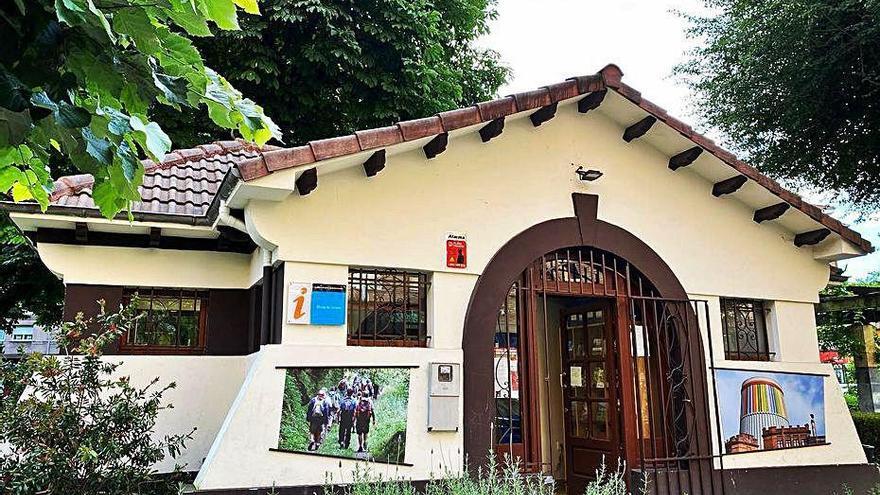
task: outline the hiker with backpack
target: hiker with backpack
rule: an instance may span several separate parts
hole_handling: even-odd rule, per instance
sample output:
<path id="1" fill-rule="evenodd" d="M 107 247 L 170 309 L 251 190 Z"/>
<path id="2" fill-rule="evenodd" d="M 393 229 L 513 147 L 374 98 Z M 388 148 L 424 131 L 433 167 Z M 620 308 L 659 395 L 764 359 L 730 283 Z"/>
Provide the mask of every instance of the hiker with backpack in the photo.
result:
<path id="1" fill-rule="evenodd" d="M 354 389 L 347 389 L 345 398 L 340 401 L 339 408 L 339 420 L 338 441 L 340 449 L 350 449 L 351 434 L 354 424 L 354 418 L 357 405 L 357 401 L 354 395 Z"/>
<path id="2" fill-rule="evenodd" d="M 371 423 L 374 425 L 376 421 L 373 409 L 372 401 L 368 395 L 362 395 L 355 411 L 355 428 L 358 439 L 358 453 L 363 453 L 368 451 L 367 440 Z"/>
<path id="3" fill-rule="evenodd" d="M 306 414 L 306 419 L 309 424 L 310 440 L 308 451 L 317 451 L 323 440 L 325 429 L 328 424 L 330 413 L 330 407 L 328 403 L 326 390 L 322 388 L 308 403 Z"/>

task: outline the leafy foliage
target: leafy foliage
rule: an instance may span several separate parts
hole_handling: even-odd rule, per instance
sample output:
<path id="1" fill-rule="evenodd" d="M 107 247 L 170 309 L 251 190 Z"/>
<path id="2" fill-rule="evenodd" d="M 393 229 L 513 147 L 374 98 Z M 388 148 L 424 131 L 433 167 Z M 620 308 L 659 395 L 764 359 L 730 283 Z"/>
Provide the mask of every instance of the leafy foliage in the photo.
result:
<path id="1" fill-rule="evenodd" d="M 66 356 L 46 356 L 36 353 L 19 362 L 0 361 L 0 443 L 5 447 L 0 453 L 0 492 L 14 494 L 53 493 L 103 493 L 122 494 L 173 493 L 164 481 L 156 476 L 152 466 L 166 457 L 176 458 L 193 432 L 156 439 L 152 435 L 158 413 L 172 405 L 163 403 L 163 394 L 175 385 L 158 386 L 158 377 L 143 388 L 132 385 L 128 378 L 117 373 L 120 364 L 102 360 L 101 350 L 134 324 L 136 318 L 133 304 L 114 313 L 107 313 L 101 300 L 100 311 L 94 321 L 84 319 L 81 313 L 73 322 L 64 323 L 56 337 Z M 93 324 L 101 328 L 97 334 L 87 334 Z"/>
<path id="2" fill-rule="evenodd" d="M 52 327 L 60 325 L 63 306 L 64 288 L 60 280 L 42 263 L 37 253 L 26 241 L 12 224 L 5 213 L 0 212 L 0 329 L 9 332 L 17 321 L 32 315 L 40 326 Z"/>
<path id="3" fill-rule="evenodd" d="M 96 176 L 93 197 L 105 216 L 112 217 L 139 199 L 138 189 L 145 170 L 138 157 L 145 156 L 158 161 L 171 149 L 171 140 L 157 121 L 151 118 L 157 103 L 179 111 L 205 107 L 215 125 L 237 131 L 246 139 L 262 143 L 281 134 L 278 128 L 253 101 L 245 98 L 224 78 L 207 66 L 190 38 L 212 36 L 211 24 L 222 30 L 237 29 L 239 7 L 252 15 L 259 13 L 255 0 L 38 0 L 26 2 L 19 0 L 0 6 L 0 25 L 5 36 L 0 52 L 0 194 L 10 193 L 15 201 L 34 199 L 45 209 L 51 189 L 50 164 L 68 158 L 76 168 Z"/>
<path id="4" fill-rule="evenodd" d="M 475 47 L 474 41 L 488 29 L 487 22 L 495 16 L 494 0 L 417 0 L 404 2 L 383 0 L 352 2 L 348 0 L 263 0 L 261 16 L 242 19 L 241 30 L 218 33 L 217 37 L 194 42 L 208 63 L 225 74 L 235 85 L 265 104 L 267 110 L 285 130 L 285 141 L 293 143 L 345 134 L 360 129 L 388 125 L 399 120 L 422 117 L 493 97 L 508 75 L 496 52 Z M 198 116 L 183 113 L 168 115 L 163 121 L 175 121 L 165 127 L 175 140 L 190 145 L 200 144 L 216 137 L 218 129 Z"/>
<path id="5" fill-rule="evenodd" d="M 875 447 L 880 447 L 880 413 L 851 411 L 852 416 L 855 427 L 862 444 L 871 445 Z"/>
<path id="6" fill-rule="evenodd" d="M 880 202 L 880 94 L 880 0 L 704 0 L 712 15 L 705 17 L 684 15 L 690 22 L 689 36 L 699 42 L 687 62 L 677 67 L 676 72 L 687 80 L 698 95 L 698 110 L 705 122 L 721 131 L 762 170 L 796 185 L 810 184 L 845 193 L 854 206 L 864 211 L 875 210 Z"/>

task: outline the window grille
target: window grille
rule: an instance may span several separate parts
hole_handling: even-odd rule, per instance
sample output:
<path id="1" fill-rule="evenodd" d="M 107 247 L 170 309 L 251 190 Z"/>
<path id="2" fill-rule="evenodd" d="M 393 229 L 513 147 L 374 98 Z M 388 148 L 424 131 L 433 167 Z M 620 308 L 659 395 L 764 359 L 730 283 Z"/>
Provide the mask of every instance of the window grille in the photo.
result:
<path id="1" fill-rule="evenodd" d="M 394 269 L 353 268 L 349 272 L 348 341 L 349 345 L 372 346 L 393 346 L 424 347 L 428 345 L 427 324 L 427 296 L 429 285 L 428 274 L 420 272 Z"/>
<path id="2" fill-rule="evenodd" d="M 760 300 L 734 299 L 721 298 L 721 304 L 725 357 L 730 360 L 763 361 L 770 361 L 774 354 L 770 352 L 767 333 L 764 302 Z"/>
<path id="3" fill-rule="evenodd" d="M 192 352 L 204 349 L 205 343 L 207 292 L 202 291 L 178 289 L 133 288 L 125 290 L 125 301 L 130 303 L 136 294 L 135 307 L 140 316 L 121 339 L 120 344 L 122 348 L 133 352 L 166 351 Z"/>

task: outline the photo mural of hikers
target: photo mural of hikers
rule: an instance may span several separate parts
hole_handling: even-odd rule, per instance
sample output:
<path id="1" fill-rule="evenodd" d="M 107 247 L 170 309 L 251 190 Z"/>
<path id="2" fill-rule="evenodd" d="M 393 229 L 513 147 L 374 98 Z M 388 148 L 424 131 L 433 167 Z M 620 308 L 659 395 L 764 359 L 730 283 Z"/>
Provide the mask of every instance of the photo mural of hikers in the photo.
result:
<path id="1" fill-rule="evenodd" d="M 400 464 L 404 462 L 410 369 L 404 368 L 288 368 L 286 372 L 278 450 L 300 452 Z"/>

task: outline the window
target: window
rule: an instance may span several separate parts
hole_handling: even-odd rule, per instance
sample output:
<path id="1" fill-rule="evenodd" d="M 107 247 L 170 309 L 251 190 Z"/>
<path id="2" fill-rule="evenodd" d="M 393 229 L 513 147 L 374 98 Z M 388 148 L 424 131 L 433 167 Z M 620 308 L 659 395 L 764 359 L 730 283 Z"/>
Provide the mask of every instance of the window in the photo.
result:
<path id="1" fill-rule="evenodd" d="M 732 299 L 721 299 L 721 304 L 725 357 L 731 360 L 770 361 L 773 356 L 769 348 L 765 315 L 766 313 L 764 302 L 760 300 Z"/>
<path id="2" fill-rule="evenodd" d="M 12 339 L 15 342 L 29 342 L 33 340 L 34 334 L 34 326 L 17 326 L 13 328 Z"/>
<path id="3" fill-rule="evenodd" d="M 391 269 L 351 268 L 349 272 L 348 341 L 349 345 L 374 346 L 401 346 L 426 347 L 428 342 L 427 327 L 427 294 L 429 286 L 427 273 Z"/>
<path id="4" fill-rule="evenodd" d="M 186 289 L 162 289 L 139 288 L 126 290 L 125 299 L 129 301 L 137 294 L 136 308 L 141 315 L 132 328 L 120 339 L 121 349 L 136 352 L 160 351 L 165 352 L 196 352 L 204 349 L 205 339 L 207 296 L 206 292 Z"/>

